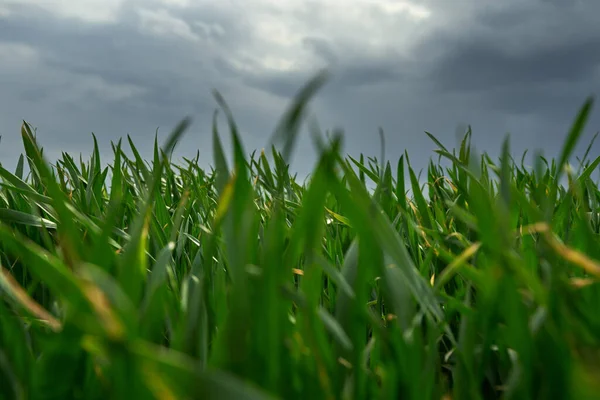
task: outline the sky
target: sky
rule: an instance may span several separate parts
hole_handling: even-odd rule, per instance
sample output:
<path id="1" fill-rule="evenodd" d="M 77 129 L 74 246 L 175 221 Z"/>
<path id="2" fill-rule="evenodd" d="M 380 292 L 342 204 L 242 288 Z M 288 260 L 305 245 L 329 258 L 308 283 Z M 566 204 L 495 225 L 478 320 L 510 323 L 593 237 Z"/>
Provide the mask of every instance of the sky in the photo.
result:
<path id="1" fill-rule="evenodd" d="M 54 161 L 62 152 L 89 157 L 95 133 L 105 162 L 112 161 L 111 142 L 129 136 L 145 156 L 150 158 L 155 134 L 162 140 L 181 119 L 189 115 L 193 122 L 175 154 L 193 157 L 199 150 L 201 165 L 212 164 L 212 114 L 218 106 L 211 92 L 217 88 L 232 110 L 247 152 L 267 148 L 277 122 L 297 91 L 316 73 L 326 67 L 331 77 L 311 103 L 307 121 L 316 120 L 323 131 L 340 128 L 344 131 L 344 153 L 379 157 L 382 148 L 378 129 L 385 131 L 385 159 L 394 162 L 406 151 L 417 170 L 426 166 L 436 147 L 424 132 L 431 132 L 449 149 L 458 146 L 458 138 L 470 124 L 476 149 L 497 156 L 505 136 L 509 132 L 514 157 L 539 149 L 548 157 L 557 157 L 574 118 L 588 96 L 597 95 L 600 87 L 600 1 L 585 0 L 423 0 L 419 1 L 363 0 L 279 1 L 269 0 L 0 0 L 0 163 L 12 169 L 23 150 L 19 129 L 24 119 L 34 127 L 48 159 Z M 317 153 L 306 128 L 292 158 L 292 169 L 303 176 L 311 171 Z M 577 152 L 581 155 L 600 126 L 599 108 L 595 107 Z M 231 151 L 225 119 L 218 121 L 226 150 Z M 600 154 L 600 143 L 595 144 L 591 154 Z"/>

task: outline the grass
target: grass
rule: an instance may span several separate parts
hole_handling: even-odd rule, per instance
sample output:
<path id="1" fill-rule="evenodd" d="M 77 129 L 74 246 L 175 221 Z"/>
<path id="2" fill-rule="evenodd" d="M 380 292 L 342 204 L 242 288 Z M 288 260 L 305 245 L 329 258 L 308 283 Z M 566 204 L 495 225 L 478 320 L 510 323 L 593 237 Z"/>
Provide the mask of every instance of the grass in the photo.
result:
<path id="1" fill-rule="evenodd" d="M 270 154 L 246 154 L 228 105 L 217 93 L 216 99 L 227 120 L 233 146 L 230 166 L 221 143 L 216 113 L 214 123 L 213 169 L 201 170 L 196 157 L 174 164 L 170 154 L 190 121 L 180 123 L 162 147 L 156 143 L 152 162 L 144 162 L 129 138 L 129 157 L 121 141 L 113 145 L 114 160 L 103 168 L 95 139 L 91 159 L 83 163 L 66 154 L 52 166 L 46 162 L 28 123 L 21 130 L 25 153 L 13 173 L 0 167 L 0 398 L 13 399 L 201 399 L 492 399 L 595 399 L 600 391 L 600 282 L 600 192 L 592 177 L 600 158 L 588 160 L 591 145 L 576 169 L 569 163 L 593 103 L 586 101 L 567 136 L 558 161 L 539 157 L 531 170 L 511 158 L 508 138 L 497 161 L 472 149 L 468 131 L 459 149 L 450 151 L 432 135 L 439 162 L 430 161 L 422 188 L 406 153 L 395 166 L 373 158 L 342 157 L 340 134 L 325 142 L 315 135 L 320 157 L 307 183 L 299 183 L 287 168 L 308 102 L 325 80 L 320 74 L 301 90 L 280 122 Z"/>

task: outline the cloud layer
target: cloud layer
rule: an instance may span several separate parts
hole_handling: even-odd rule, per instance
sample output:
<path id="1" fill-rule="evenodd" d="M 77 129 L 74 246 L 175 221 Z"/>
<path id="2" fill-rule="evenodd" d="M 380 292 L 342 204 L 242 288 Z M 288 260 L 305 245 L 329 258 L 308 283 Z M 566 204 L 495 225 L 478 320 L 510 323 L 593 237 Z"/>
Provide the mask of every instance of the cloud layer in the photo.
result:
<path id="1" fill-rule="evenodd" d="M 418 168 L 425 167 L 434 147 L 423 131 L 431 132 L 450 147 L 456 144 L 456 128 L 471 123 L 476 146 L 496 155 L 505 133 L 510 132 L 514 152 L 540 148 L 549 156 L 556 155 L 576 112 L 588 95 L 599 93 L 600 73 L 600 26 L 595 19 L 600 11 L 600 3 L 586 1 L 534 0 L 380 1 L 354 0 L 299 1 L 239 0 L 220 1 L 152 0 L 74 1 L 0 0 L 0 149 L 0 162 L 11 167 L 21 150 L 19 127 L 23 118 L 38 128 L 38 135 L 49 157 L 57 157 L 61 151 L 89 154 L 92 131 L 98 136 L 105 157 L 110 157 L 110 142 L 129 134 L 145 154 L 149 154 L 157 127 L 162 138 L 183 116 L 192 115 L 195 123 L 177 153 L 191 156 L 199 149 L 205 165 L 212 162 L 210 133 L 212 113 L 217 106 L 210 92 L 214 87 L 222 93 L 233 110 L 248 151 L 266 146 L 276 122 L 294 94 L 316 71 L 328 66 L 333 77 L 312 104 L 312 112 L 324 129 L 340 127 L 345 131 L 345 152 L 375 156 L 379 154 L 378 126 L 386 132 L 386 156 L 394 160 L 406 149 Z M 308 134 L 302 141 L 294 160 L 294 168 L 302 174 L 311 170 L 314 155 Z M 594 112 L 584 141 L 599 129 L 598 111 Z"/>

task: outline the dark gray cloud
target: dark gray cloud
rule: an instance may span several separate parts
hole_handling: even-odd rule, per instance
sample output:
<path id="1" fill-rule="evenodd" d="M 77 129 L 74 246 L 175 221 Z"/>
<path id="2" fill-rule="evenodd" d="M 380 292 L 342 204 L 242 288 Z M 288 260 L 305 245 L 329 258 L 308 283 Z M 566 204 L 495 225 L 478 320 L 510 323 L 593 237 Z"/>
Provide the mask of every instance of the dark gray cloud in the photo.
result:
<path id="1" fill-rule="evenodd" d="M 110 25 L 76 22 L 66 23 L 43 10 L 21 7 L 14 15 L 0 23 L 0 38 L 7 38 L 11 47 L 22 46 L 35 52 L 21 68 L 17 65 L 0 78 L 3 88 L 0 134 L 4 136 L 2 142 L 2 162 L 10 163 L 17 159 L 15 152 L 7 148 L 21 146 L 18 131 L 22 118 L 39 128 L 41 140 L 50 155 L 59 154 L 60 150 L 89 153 L 91 132 L 95 132 L 106 151 L 110 149 L 109 141 L 131 134 L 135 142 L 147 155 L 151 149 L 153 136 L 158 127 L 163 137 L 182 117 L 192 114 L 194 118 L 196 134 L 192 131 L 185 140 L 195 148 L 184 153 L 194 153 L 197 148 L 210 149 L 209 130 L 213 110 L 216 106 L 210 91 L 216 85 L 225 90 L 231 85 L 219 76 L 219 71 L 205 55 L 211 51 L 210 44 L 199 41 L 192 46 L 176 37 L 164 37 L 141 34 L 136 24 L 126 23 L 134 15 L 131 10 L 123 10 L 122 22 Z"/>
<path id="2" fill-rule="evenodd" d="M 531 138 L 532 146 L 542 148 L 552 155 L 556 154 L 576 113 L 588 95 L 598 95 L 600 84 L 600 55 L 592 49 L 600 48 L 600 31 L 597 19 L 600 3 L 577 1 L 573 2 L 555 1 L 524 1 L 493 9 L 489 7 L 482 7 L 473 14 L 473 23 L 469 29 L 455 30 L 447 27 L 431 34 L 427 42 L 429 46 L 439 50 L 427 72 L 437 91 L 447 93 L 470 93 L 481 107 L 501 113 L 509 118 L 520 117 L 533 122 L 528 132 L 517 125 L 511 128 L 517 147 L 523 139 Z M 595 111 L 585 139 L 600 129 L 598 112 Z M 582 143 L 579 149 L 585 149 L 586 143 Z"/>
<path id="3" fill-rule="evenodd" d="M 89 154 L 92 131 L 97 135 L 104 153 L 110 158 L 110 142 L 130 133 L 144 154 L 149 154 L 157 127 L 162 138 L 184 115 L 193 115 L 194 125 L 178 151 L 189 156 L 199 149 L 206 164 L 211 162 L 210 123 L 216 104 L 210 92 L 215 87 L 223 94 L 234 112 L 248 151 L 264 147 L 289 100 L 316 71 L 329 66 L 333 76 L 312 104 L 313 115 L 324 129 L 341 126 L 345 132 L 346 152 L 379 156 L 378 126 L 386 131 L 386 157 L 394 160 L 406 150 L 417 168 L 425 167 L 434 147 L 423 131 L 429 131 L 449 146 L 455 146 L 457 126 L 473 125 L 475 146 L 496 155 L 505 134 L 510 132 L 515 153 L 541 147 L 548 156 L 556 155 L 576 112 L 588 95 L 597 94 L 600 82 L 600 26 L 597 22 L 600 3 L 587 1 L 508 0 L 504 2 L 461 0 L 450 2 L 425 0 L 409 10 L 394 11 L 382 1 L 368 5 L 360 0 L 350 6 L 335 1 L 276 4 L 259 0 L 225 3 L 202 1 L 193 6 L 159 1 L 123 0 L 110 21 L 94 22 L 58 15 L 53 9 L 36 7 L 28 0 L 26 5 L 10 2 L 0 14 L 0 55 L 5 60 L 0 65 L 0 161 L 8 165 L 15 162 L 21 147 L 18 129 L 23 118 L 39 127 L 39 135 L 51 158 L 62 151 Z M 310 171 L 315 156 L 308 135 L 303 136 L 293 165 L 302 174 Z M 600 128 L 596 109 L 584 141 Z"/>
<path id="4" fill-rule="evenodd" d="M 515 87 L 530 86 L 534 87 L 541 84 L 574 83 L 596 79 L 600 59 L 600 55 L 592 49 L 600 47 L 600 31 L 596 17 L 589 19 L 589 13 L 597 14 L 600 10 L 600 6 L 589 5 L 588 10 L 584 10 L 574 5 L 570 7 L 565 3 L 557 6 L 552 3 L 534 6 L 529 2 L 524 2 L 522 6 L 494 12 L 485 9 L 478 13 L 480 26 L 470 31 L 453 33 L 449 32 L 440 32 L 434 46 L 445 49 L 430 72 L 443 90 L 461 91 L 478 90 L 487 90 L 511 86 Z"/>

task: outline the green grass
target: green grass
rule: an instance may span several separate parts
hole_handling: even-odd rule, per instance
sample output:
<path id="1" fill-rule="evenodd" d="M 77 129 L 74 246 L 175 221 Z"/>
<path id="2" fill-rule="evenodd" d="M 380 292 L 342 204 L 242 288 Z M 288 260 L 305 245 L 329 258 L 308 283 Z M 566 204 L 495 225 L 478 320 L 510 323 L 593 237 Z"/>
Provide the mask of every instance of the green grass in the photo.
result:
<path id="1" fill-rule="evenodd" d="M 600 247 L 599 188 L 591 178 L 600 161 L 586 156 L 575 165 L 569 164 L 591 108 L 591 99 L 582 107 L 556 161 L 538 157 L 532 170 L 511 158 L 508 139 L 497 161 L 474 151 L 468 131 L 459 149 L 450 151 L 432 135 L 439 162 L 430 161 L 423 187 L 405 152 L 396 165 L 373 158 L 341 156 L 341 135 L 326 141 L 315 135 L 320 157 L 308 181 L 299 184 L 288 166 L 308 102 L 325 80 L 320 74 L 301 90 L 282 119 L 269 153 L 247 155 L 226 102 L 216 93 L 234 147 L 229 158 L 222 147 L 215 113 L 213 169 L 201 170 L 198 158 L 173 163 L 171 152 L 190 122 L 185 119 L 146 163 L 131 142 L 113 144 L 114 159 L 104 168 L 96 142 L 89 162 L 78 161 L 67 154 L 50 167 L 26 122 L 21 130 L 25 153 L 14 172 L 0 167 L 0 399 L 269 399 L 550 399 L 600 399 Z"/>

